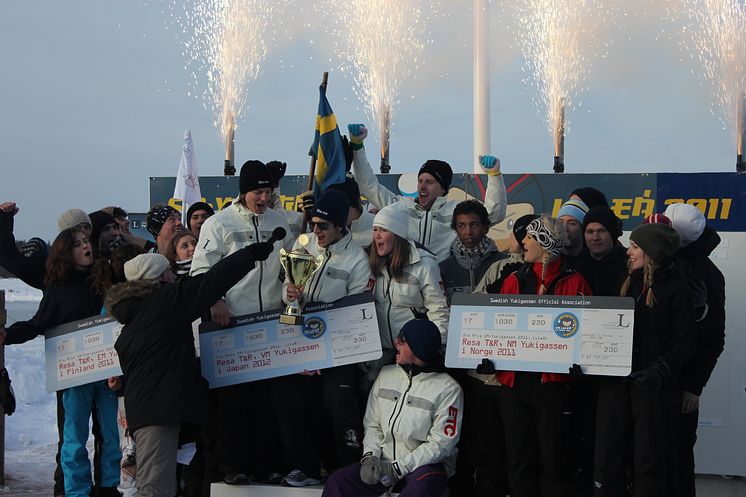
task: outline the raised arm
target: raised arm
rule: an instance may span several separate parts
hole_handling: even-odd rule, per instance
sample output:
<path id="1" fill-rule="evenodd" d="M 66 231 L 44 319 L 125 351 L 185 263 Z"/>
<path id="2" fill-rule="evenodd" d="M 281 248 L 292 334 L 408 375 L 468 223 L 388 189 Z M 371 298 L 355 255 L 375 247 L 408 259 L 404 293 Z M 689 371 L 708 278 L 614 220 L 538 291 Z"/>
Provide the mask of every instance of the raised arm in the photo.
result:
<path id="1" fill-rule="evenodd" d="M 367 134 L 367 130 L 363 124 L 349 124 L 348 131 L 351 138 L 351 146 L 353 150 L 353 158 L 352 169 L 355 179 L 358 184 L 361 194 L 364 196 L 379 209 L 391 204 L 399 200 L 398 196 L 386 188 L 381 186 L 367 158 L 363 142 Z"/>

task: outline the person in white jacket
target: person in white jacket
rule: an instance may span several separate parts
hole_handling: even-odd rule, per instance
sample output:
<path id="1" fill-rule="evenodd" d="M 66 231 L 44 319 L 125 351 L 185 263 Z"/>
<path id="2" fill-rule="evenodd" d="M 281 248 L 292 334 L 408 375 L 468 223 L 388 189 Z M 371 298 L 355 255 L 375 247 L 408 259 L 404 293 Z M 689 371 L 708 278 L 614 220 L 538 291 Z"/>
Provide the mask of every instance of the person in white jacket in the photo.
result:
<path id="1" fill-rule="evenodd" d="M 381 360 L 364 364 L 368 389 L 383 365 L 392 363 L 395 355 L 394 342 L 402 326 L 413 318 L 427 316 L 440 330 L 442 342 L 445 345 L 449 314 L 449 310 L 445 296 L 444 285 L 434 255 L 427 250 L 418 248 L 408 235 L 408 227 L 405 209 L 399 202 L 383 208 L 375 216 L 373 226 L 373 243 L 370 250 L 370 264 L 372 273 L 375 280 L 374 293 L 383 353 Z"/>
<path id="2" fill-rule="evenodd" d="M 254 410 L 256 399 L 267 397 L 271 380 L 231 386 L 212 391 L 217 398 L 217 415 L 210 418 L 217 435 L 215 454 L 217 468 L 223 475 L 224 481 L 229 484 L 248 484 L 249 468 L 245 464 L 247 446 L 257 450 L 252 455 L 253 473 L 266 480 L 267 472 L 279 472 L 280 466 L 279 455 L 270 456 L 270 450 L 278 447 L 277 440 L 272 437 L 273 416 L 268 410 Z M 222 259 L 248 245 L 269 240 L 275 228 L 280 227 L 290 234 L 290 229 L 283 216 L 267 207 L 275 184 L 270 170 L 262 162 L 253 160 L 245 162 L 240 171 L 239 194 L 232 204 L 206 220 L 201 228 L 198 242 L 193 257 L 190 275 L 203 274 Z M 282 308 L 282 282 L 280 278 L 281 267 L 277 253 L 280 247 L 291 248 L 292 240 L 289 235 L 284 240 L 275 242 L 275 255 L 261 262 L 227 292 L 223 300 L 218 301 L 211 309 L 212 320 L 222 326 L 228 326 L 230 317 Z M 265 467 L 277 459 L 275 467 Z"/>
<path id="3" fill-rule="evenodd" d="M 347 465 L 360 459 L 362 443 L 362 420 L 355 383 L 356 366 L 346 365 L 278 378 L 272 392 L 273 403 L 280 430 L 286 467 L 292 469 L 283 480 L 283 484 L 296 487 L 319 484 L 321 473 L 321 454 L 319 450 L 327 436 L 326 431 L 320 430 L 314 420 L 320 416 L 331 421 L 336 459 L 340 465 Z M 346 224 L 349 207 L 348 197 L 340 191 L 326 190 L 315 205 L 310 222 L 312 233 L 308 234 L 308 243 L 304 245 L 302 238 L 296 241 L 293 250 L 304 250 L 312 255 L 324 257 L 321 265 L 304 287 L 297 288 L 285 278 L 283 299 L 288 303 L 293 301 L 331 303 L 344 297 L 370 291 L 373 284 L 367 256 L 361 247 L 354 242 Z"/>
<path id="4" fill-rule="evenodd" d="M 457 236 L 451 227 L 453 212 L 460 200 L 450 200 L 446 198 L 454 173 L 448 163 L 440 160 L 429 160 L 422 165 L 418 174 L 418 196 L 414 198 L 395 194 L 386 188 L 380 185 L 368 160 L 362 142 L 367 136 L 367 130 L 363 124 L 349 124 L 348 128 L 353 155 L 352 171 L 362 194 L 379 209 L 396 202 L 405 206 L 409 237 L 418 242 L 436 255 L 438 263 L 450 256 L 450 248 Z M 505 219 L 507 204 L 507 196 L 498 158 L 491 156 L 481 156 L 479 161 L 488 177 L 484 203 L 492 226 Z"/>
<path id="5" fill-rule="evenodd" d="M 424 319 L 413 319 L 404 325 L 396 341 L 396 365 L 385 366 L 377 378 L 370 394 L 364 419 L 365 435 L 363 444 L 364 452 L 361 461 L 332 473 L 327 481 L 322 497 L 378 496 L 386 491 L 397 490 L 402 497 L 441 496 L 452 473 L 460 435 L 463 407 L 463 393 L 457 382 L 444 372 L 439 329 L 431 322 Z"/>

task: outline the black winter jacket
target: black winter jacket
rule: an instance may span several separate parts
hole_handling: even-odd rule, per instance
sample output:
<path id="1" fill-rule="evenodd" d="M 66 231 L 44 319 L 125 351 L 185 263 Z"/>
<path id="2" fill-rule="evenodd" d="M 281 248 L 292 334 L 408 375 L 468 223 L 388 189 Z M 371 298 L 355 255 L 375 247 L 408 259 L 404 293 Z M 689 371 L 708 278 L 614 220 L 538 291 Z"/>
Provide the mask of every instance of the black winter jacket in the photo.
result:
<path id="1" fill-rule="evenodd" d="M 718 358 L 724 349 L 725 339 L 725 278 L 709 257 L 721 240 L 716 231 L 707 226 L 702 235 L 695 241 L 677 251 L 676 255 L 686 261 L 695 274 L 703 281 L 707 289 L 707 313 L 704 319 L 698 322 L 697 346 L 694 355 L 681 371 L 680 384 L 682 389 L 699 396 L 710 377 Z"/>
<path id="2" fill-rule="evenodd" d="M 636 298 L 633 344 L 632 372 L 648 367 L 655 361 L 662 360 L 667 364 L 673 374 L 677 375 L 683 366 L 693 355 L 696 345 L 696 324 L 691 300 L 686 282 L 673 266 L 674 262 L 670 261 L 654 271 L 652 289 L 656 300 L 652 308 L 646 305 L 646 292 L 642 293 L 643 271 L 638 269 L 631 274 L 631 283 L 627 295 Z"/>
<path id="3" fill-rule="evenodd" d="M 91 272 L 74 270 L 65 285 L 59 286 L 50 285 L 45 288 L 43 297 L 35 315 L 30 321 L 16 322 L 7 329 L 6 344 L 14 344 L 23 343 L 45 333 L 47 329 L 66 323 L 101 314 L 103 299 L 91 286 L 88 281 Z"/>
<path id="4" fill-rule="evenodd" d="M 125 325 L 115 345 L 126 382 L 125 393 L 125 407 L 130 430 L 134 431 L 141 427 L 151 425 L 178 425 L 182 423 L 202 424 L 206 421 L 207 403 L 207 383 L 195 366 L 196 357 L 191 324 L 254 267 L 255 263 L 248 246 L 221 260 L 205 273 L 173 283 L 163 284 L 155 280 L 144 280 L 127 282 L 112 287 L 106 295 L 106 307 L 119 322 Z"/>
<path id="5" fill-rule="evenodd" d="M 627 261 L 626 248 L 621 245 L 617 244 L 600 261 L 592 257 L 589 252 L 584 252 L 583 256 L 575 262 L 573 268 L 585 277 L 592 289 L 594 295 L 607 296 L 619 296 L 621 286 L 627 274 Z"/>

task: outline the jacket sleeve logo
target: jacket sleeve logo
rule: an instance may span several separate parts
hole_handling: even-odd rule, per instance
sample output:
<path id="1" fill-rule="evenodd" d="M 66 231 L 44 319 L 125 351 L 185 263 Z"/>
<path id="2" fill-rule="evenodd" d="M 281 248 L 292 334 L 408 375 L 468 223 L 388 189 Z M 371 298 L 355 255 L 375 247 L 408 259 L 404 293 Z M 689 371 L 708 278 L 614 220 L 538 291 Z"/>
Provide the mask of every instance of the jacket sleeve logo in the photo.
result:
<path id="1" fill-rule="evenodd" d="M 448 417 L 446 421 L 444 432 L 445 435 L 452 438 L 456 435 L 457 428 L 458 408 L 454 406 L 449 406 L 448 411 Z"/>

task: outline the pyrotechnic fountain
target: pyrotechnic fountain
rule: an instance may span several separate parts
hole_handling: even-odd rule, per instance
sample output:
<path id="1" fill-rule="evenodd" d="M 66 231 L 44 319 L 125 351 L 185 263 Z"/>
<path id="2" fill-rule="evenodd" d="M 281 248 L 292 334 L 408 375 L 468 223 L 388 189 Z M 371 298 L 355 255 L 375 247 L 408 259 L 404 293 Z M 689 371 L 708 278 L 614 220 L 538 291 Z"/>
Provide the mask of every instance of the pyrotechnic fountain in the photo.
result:
<path id="1" fill-rule="evenodd" d="M 331 27 L 336 50 L 343 61 L 343 69 L 350 68 L 354 70 L 354 90 L 364 103 L 366 113 L 372 124 L 378 127 L 381 147 L 381 173 L 388 173 L 390 169 L 389 156 L 389 147 L 392 121 L 401 85 L 418 67 L 428 31 L 427 22 L 429 10 L 423 9 L 423 0 L 368 0 L 351 4 L 345 0 L 330 0 L 331 8 L 326 2 L 321 8 Z M 428 1 L 428 9 L 432 7 Z"/>
<path id="2" fill-rule="evenodd" d="M 524 0 L 518 2 L 518 15 L 517 38 L 526 62 L 526 68 L 530 76 L 526 82 L 537 87 L 539 96 L 534 101 L 538 110 L 546 116 L 548 130 L 554 142 L 554 172 L 564 172 L 564 138 L 569 126 L 565 119 L 566 108 L 574 109 L 578 95 L 588 88 L 582 86 L 589 75 L 592 61 L 603 46 L 598 40 L 600 28 L 607 23 L 614 11 L 613 7 L 600 1 L 586 0 Z"/>
<path id="3" fill-rule="evenodd" d="M 234 140 L 236 125 L 247 107 L 247 83 L 257 78 L 263 61 L 267 53 L 267 40 L 272 34 L 268 28 L 274 18 L 289 0 L 189 0 L 180 7 L 183 11 L 177 12 L 176 19 L 187 37 L 184 41 L 184 51 L 197 89 L 206 109 L 210 111 L 213 122 L 226 146 L 224 174 L 229 175 L 235 174 L 234 153 Z"/>
<path id="4" fill-rule="evenodd" d="M 698 74 L 713 87 L 717 102 L 712 102 L 713 106 L 718 105 L 724 126 L 734 131 L 736 135 L 737 163 L 736 167 L 738 172 L 746 172 L 746 159 L 744 155 L 744 146 L 746 130 L 746 112 L 744 108 L 746 96 L 746 3 L 742 0 L 682 0 L 690 21 L 685 30 L 685 48 L 694 60 L 701 64 L 701 70 Z"/>

